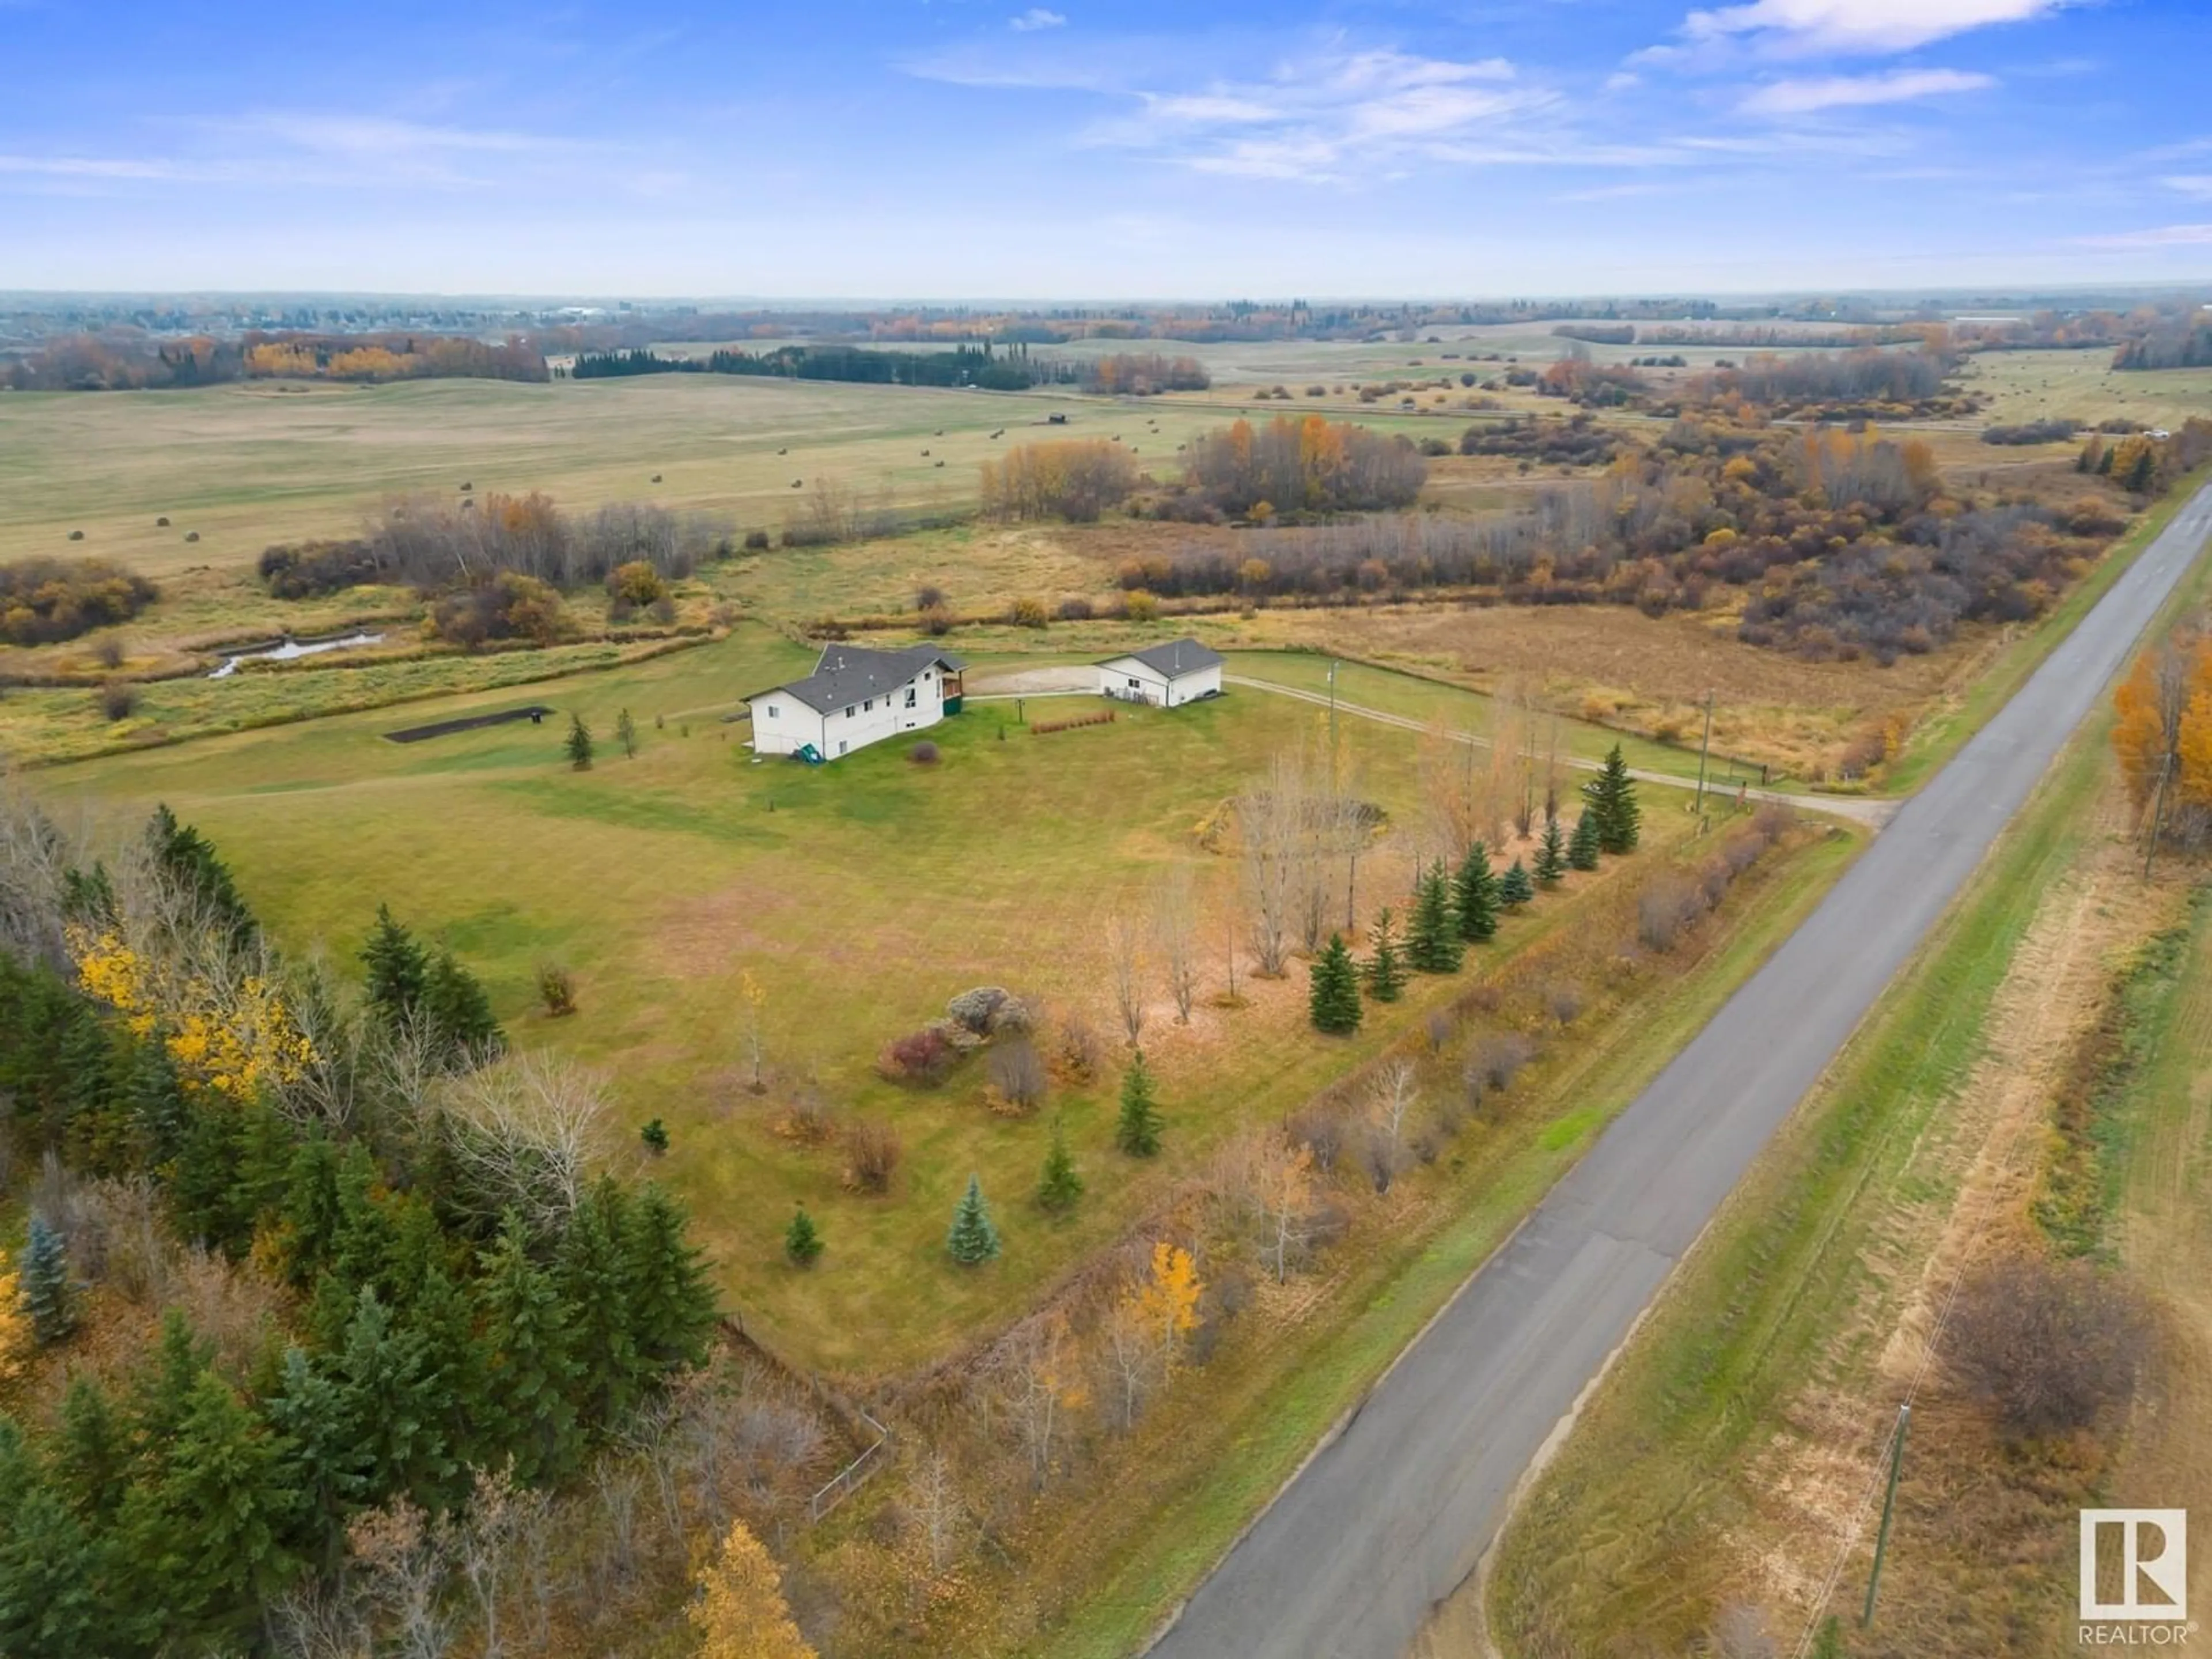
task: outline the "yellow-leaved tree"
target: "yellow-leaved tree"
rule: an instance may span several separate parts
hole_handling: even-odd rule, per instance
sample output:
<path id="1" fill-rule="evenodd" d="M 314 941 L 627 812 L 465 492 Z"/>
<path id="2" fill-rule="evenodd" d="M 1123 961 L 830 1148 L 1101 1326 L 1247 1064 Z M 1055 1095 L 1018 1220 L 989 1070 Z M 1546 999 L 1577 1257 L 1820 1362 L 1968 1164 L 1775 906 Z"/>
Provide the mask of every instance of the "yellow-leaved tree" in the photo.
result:
<path id="1" fill-rule="evenodd" d="M 2199 827 L 2193 822 L 2212 809 L 2212 639 L 2179 635 L 2143 652 L 2115 695 L 2116 719 L 2112 738 L 2131 799 L 2139 811 L 2158 810 L 2163 828 L 2192 833 Z"/>
<path id="2" fill-rule="evenodd" d="M 687 1612 L 701 1637 L 701 1659 L 815 1659 L 814 1652 L 793 1622 L 781 1588 L 781 1568 L 742 1521 L 737 1521 L 695 1580 L 696 1595 Z"/>
<path id="3" fill-rule="evenodd" d="M 82 989 L 117 1012 L 134 1036 L 144 1040 L 160 1031 L 185 1085 L 243 1102 L 265 1088 L 297 1083 L 318 1058 L 313 1043 L 299 1026 L 279 986 L 253 972 L 203 971 L 199 967 L 135 945 L 120 928 L 70 926 L 65 934 Z"/>
<path id="4" fill-rule="evenodd" d="M 23 1304 L 19 1273 L 10 1266 L 4 1252 L 0 1252 L 0 1386 L 12 1381 L 22 1373 L 34 1345 L 34 1333 L 30 1317 Z"/>

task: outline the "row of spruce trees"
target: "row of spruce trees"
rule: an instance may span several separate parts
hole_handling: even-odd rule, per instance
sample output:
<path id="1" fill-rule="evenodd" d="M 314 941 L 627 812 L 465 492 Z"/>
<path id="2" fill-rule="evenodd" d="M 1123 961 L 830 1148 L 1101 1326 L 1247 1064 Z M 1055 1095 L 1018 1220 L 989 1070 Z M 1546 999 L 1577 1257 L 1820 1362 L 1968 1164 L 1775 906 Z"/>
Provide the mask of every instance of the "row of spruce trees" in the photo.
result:
<path id="1" fill-rule="evenodd" d="M 499 1209 L 455 1157 L 435 1110 L 333 1127 L 303 1124 L 260 1093 L 237 1098 L 182 1081 L 164 1027 L 136 1031 L 49 963 L 0 956 L 0 1088 L 14 1105 L 6 1133 L 82 1174 L 150 1181 L 176 1241 L 219 1251 L 284 1286 L 289 1312 L 239 1374 L 176 1309 L 166 1314 L 157 1349 L 118 1384 L 76 1366 L 52 1422 L 31 1427 L 0 1413 L 0 1652 L 19 1659 L 259 1651 L 272 1597 L 342 1567 L 347 1524 L 362 1512 L 401 1498 L 436 1516 L 465 1501 L 475 1471 L 508 1464 L 522 1483 L 559 1484 L 674 1375 L 703 1360 L 717 1309 L 681 1212 L 663 1191 L 602 1178 L 557 1219 Z M 430 951 L 382 910 L 363 956 L 368 1000 L 361 1050 L 325 1058 L 337 1067 L 368 1066 L 374 1041 L 401 1034 L 448 1069 L 484 1064 L 504 1041 L 480 986 L 447 953 Z M 153 866 L 234 944 L 259 948 L 258 931 L 212 847 L 163 811 L 148 832 Z M 67 1365 L 91 1304 L 70 1272 L 63 1223 L 36 1214 L 19 1267 L 38 1340 Z M 97 868 L 67 883 L 71 920 L 96 932 L 113 890 Z M 311 982 L 287 979 L 292 995 L 314 995 Z"/>
<path id="2" fill-rule="evenodd" d="M 1357 1031 L 1364 1015 L 1364 998 L 1387 1004 L 1401 998 L 1411 972 L 1448 975 L 1460 969 L 1467 946 L 1493 939 L 1502 915 L 1532 902 L 1539 889 L 1556 888 L 1570 870 L 1595 871 L 1601 855 L 1633 852 L 1640 835 L 1640 805 L 1620 748 L 1615 744 L 1598 775 L 1583 785 L 1584 806 L 1570 836 L 1555 813 L 1548 817 L 1531 866 L 1517 857 L 1502 875 L 1494 871 L 1486 844 L 1474 841 L 1455 872 L 1441 862 L 1420 869 L 1402 939 L 1392 909 L 1383 908 L 1370 932 L 1370 956 L 1363 962 L 1356 960 L 1340 933 L 1334 933 L 1310 967 L 1310 1019 L 1315 1029 L 1338 1036 Z"/>

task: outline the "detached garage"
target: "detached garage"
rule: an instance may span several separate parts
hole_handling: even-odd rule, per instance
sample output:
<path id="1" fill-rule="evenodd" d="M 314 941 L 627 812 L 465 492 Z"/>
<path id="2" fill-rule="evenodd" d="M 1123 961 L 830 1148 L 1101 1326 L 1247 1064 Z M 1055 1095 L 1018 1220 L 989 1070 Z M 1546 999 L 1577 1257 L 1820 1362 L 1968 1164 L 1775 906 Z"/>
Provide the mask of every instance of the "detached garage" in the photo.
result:
<path id="1" fill-rule="evenodd" d="M 1186 637 L 1098 663 L 1100 694 L 1110 698 L 1170 708 L 1221 694 L 1224 657 L 1195 640 Z"/>

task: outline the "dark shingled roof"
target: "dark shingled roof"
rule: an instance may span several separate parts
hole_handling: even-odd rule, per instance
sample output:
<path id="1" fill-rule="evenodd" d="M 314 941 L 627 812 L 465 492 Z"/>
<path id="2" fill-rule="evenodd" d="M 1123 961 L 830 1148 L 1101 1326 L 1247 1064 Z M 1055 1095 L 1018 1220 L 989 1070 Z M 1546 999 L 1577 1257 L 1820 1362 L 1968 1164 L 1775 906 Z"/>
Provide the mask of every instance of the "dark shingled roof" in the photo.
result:
<path id="1" fill-rule="evenodd" d="M 1124 653 L 1104 662 L 1135 659 L 1170 679 L 1224 665 L 1223 656 L 1194 639 L 1185 637 L 1133 652 Z"/>
<path id="2" fill-rule="evenodd" d="M 936 647 L 924 645 L 888 652 L 833 642 L 823 648 L 813 675 L 771 690 L 787 692 L 818 712 L 826 713 L 896 690 L 926 667 L 935 665 L 957 672 L 965 665 L 959 659 Z"/>

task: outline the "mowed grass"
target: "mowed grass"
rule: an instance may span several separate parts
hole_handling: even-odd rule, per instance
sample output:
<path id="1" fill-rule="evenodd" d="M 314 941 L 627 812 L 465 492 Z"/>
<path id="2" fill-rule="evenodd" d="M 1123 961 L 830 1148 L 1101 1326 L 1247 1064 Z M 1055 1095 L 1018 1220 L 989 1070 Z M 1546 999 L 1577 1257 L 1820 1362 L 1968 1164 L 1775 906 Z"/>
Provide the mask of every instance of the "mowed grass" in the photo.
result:
<path id="1" fill-rule="evenodd" d="M 1238 878 L 1233 859 L 1201 850 L 1194 830 L 1284 745 L 1316 737 L 1322 712 L 1293 701 L 1245 692 L 1171 714 L 1123 710 L 1114 724 L 1037 738 L 1015 724 L 1011 705 L 982 702 L 930 732 L 943 759 L 921 769 L 893 741 L 818 769 L 751 760 L 738 728 L 719 720 L 738 697 L 805 670 L 811 653 L 759 629 L 729 641 L 571 679 L 286 726 L 39 772 L 35 784 L 66 823 L 85 811 L 128 821 L 162 800 L 212 838 L 287 949 L 325 948 L 348 972 L 380 901 L 477 971 L 520 1042 L 552 1044 L 607 1071 L 617 1104 L 616 1153 L 630 1158 L 647 1119 L 665 1119 L 675 1145 L 659 1170 L 691 1202 L 731 1302 L 757 1332 L 802 1363 L 851 1376 L 876 1376 L 923 1360 L 1025 1303 L 1080 1255 L 1108 1240 L 1237 1126 L 1290 1111 L 1393 1029 L 1379 1020 L 1352 1045 L 1322 1041 L 1304 1027 L 1304 975 L 1247 989 L 1252 1006 L 1231 1012 L 1204 1005 L 1181 1030 L 1158 989 L 1145 1042 L 1161 1079 L 1170 1150 L 1156 1164 L 1130 1164 L 1109 1146 L 1118 1063 L 1024 1121 L 993 1115 L 974 1062 L 940 1091 L 915 1094 L 878 1079 L 872 1065 L 881 1043 L 937 1016 L 953 992 L 1000 982 L 1113 1025 L 1103 939 L 1111 913 L 1143 908 L 1156 876 L 1178 864 L 1195 872 L 1206 916 L 1203 994 L 1220 988 L 1219 948 Z M 908 1155 L 887 1199 L 845 1193 L 836 1151 L 799 1147 L 775 1132 L 782 1109 L 799 1088 L 899 1127 Z M 1412 734 L 1365 726 L 1345 735 L 1363 793 L 1401 821 L 1417 821 Z M 951 1206 L 971 1170 L 980 1173 L 1009 1243 L 1004 1261 L 979 1273 L 953 1268 L 942 1250 Z M 1073 1221 L 1048 1224 L 1026 1201 L 1058 1115 L 1092 1189 Z M 397 746 L 380 735 L 392 728 L 534 702 L 554 705 L 556 717 Z M 763 986 L 770 1090 L 748 1092 L 740 972 Z M 550 959 L 575 971 L 581 1012 L 557 1023 L 533 1011 L 534 969 Z M 797 1200 L 817 1217 L 830 1250 L 811 1273 L 782 1262 L 781 1235 Z M 586 774 L 567 769 L 559 746 L 571 711 L 599 733 L 599 762 Z M 1389 902 L 1405 857 L 1385 850 L 1361 865 L 1363 903 Z M 1508 929 L 1507 941 L 1571 921 L 1572 899 L 1548 898 Z M 1687 816 L 1653 808 L 1647 834 L 1659 850 L 1688 833 Z M 624 707 L 640 726 L 641 753 L 626 760 L 611 737 Z"/>

